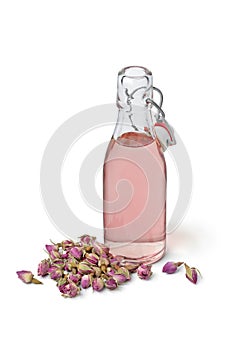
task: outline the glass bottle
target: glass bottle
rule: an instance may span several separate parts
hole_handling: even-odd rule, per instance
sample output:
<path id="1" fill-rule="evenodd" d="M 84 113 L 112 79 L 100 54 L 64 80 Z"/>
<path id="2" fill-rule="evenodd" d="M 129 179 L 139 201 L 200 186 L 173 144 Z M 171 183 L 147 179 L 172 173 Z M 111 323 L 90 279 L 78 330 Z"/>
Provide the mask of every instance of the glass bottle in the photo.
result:
<path id="1" fill-rule="evenodd" d="M 118 74 L 117 105 L 119 110 L 117 123 L 106 153 L 103 172 L 103 193 L 104 205 L 103 209 L 104 231 L 104 239 L 113 254 L 118 256 L 126 263 L 152 263 L 160 259 L 165 254 L 166 240 L 166 165 L 163 152 L 169 144 L 174 144 L 174 137 L 172 128 L 165 121 L 163 112 L 159 105 L 153 101 L 153 89 L 161 91 L 153 87 L 152 73 L 147 68 L 136 66 L 123 68 Z M 163 143 L 158 139 L 155 127 L 156 125 L 164 128 L 169 135 Z M 153 122 L 152 104 L 158 109 L 155 115 L 157 123 Z"/>

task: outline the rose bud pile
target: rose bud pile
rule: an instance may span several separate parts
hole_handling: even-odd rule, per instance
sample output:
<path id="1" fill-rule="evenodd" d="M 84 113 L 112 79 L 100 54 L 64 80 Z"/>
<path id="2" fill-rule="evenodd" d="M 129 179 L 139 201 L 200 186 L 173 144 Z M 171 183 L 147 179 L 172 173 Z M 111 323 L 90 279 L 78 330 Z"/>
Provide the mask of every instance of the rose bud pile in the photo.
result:
<path id="1" fill-rule="evenodd" d="M 49 275 L 51 279 L 55 280 L 59 290 L 64 297 L 74 297 L 80 294 L 81 290 L 91 287 L 95 291 L 101 291 L 105 288 L 112 290 L 116 289 L 119 285 L 125 283 L 131 279 L 131 274 L 137 272 L 138 276 L 142 279 L 148 280 L 152 276 L 151 265 L 127 264 L 122 265 L 121 260 L 111 254 L 109 248 L 103 244 L 96 241 L 95 237 L 84 235 L 76 242 L 69 240 L 65 240 L 60 243 L 53 243 L 45 246 L 49 258 L 41 261 L 38 266 L 38 276 L 44 277 Z M 17 273 L 20 279 L 26 283 L 42 283 L 33 278 L 33 274 L 29 271 L 18 271 Z"/>

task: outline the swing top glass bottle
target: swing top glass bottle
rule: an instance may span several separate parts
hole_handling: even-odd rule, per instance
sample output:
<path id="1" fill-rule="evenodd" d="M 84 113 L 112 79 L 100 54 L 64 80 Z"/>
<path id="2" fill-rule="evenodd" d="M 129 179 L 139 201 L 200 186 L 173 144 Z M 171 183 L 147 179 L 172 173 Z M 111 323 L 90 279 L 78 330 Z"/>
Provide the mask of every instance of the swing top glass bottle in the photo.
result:
<path id="1" fill-rule="evenodd" d="M 118 77 L 117 97 L 118 117 L 114 132 L 106 153 L 103 172 L 103 194 L 104 204 L 103 211 L 105 243 L 109 246 L 113 254 L 118 256 L 126 263 L 152 263 L 160 259 L 165 254 L 166 238 L 166 167 L 162 145 L 156 134 L 151 108 L 151 101 L 153 101 L 153 82 L 152 73 L 146 68 L 137 66 L 125 67 L 119 72 Z"/>

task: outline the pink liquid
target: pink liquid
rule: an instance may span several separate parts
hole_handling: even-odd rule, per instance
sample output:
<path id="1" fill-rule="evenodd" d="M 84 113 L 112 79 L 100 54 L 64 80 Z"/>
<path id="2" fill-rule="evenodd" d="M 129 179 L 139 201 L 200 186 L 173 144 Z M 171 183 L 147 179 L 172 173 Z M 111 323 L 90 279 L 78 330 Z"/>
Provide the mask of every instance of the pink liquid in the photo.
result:
<path id="1" fill-rule="evenodd" d="M 126 262 L 139 262 L 152 263 L 158 260 L 164 255 L 166 240 L 166 167 L 164 157 L 159 142 L 146 134 L 133 132 L 129 132 L 124 134 L 116 140 L 111 140 L 106 154 L 104 168 L 104 227 L 105 243 L 110 247 L 113 254 L 121 257 Z"/>

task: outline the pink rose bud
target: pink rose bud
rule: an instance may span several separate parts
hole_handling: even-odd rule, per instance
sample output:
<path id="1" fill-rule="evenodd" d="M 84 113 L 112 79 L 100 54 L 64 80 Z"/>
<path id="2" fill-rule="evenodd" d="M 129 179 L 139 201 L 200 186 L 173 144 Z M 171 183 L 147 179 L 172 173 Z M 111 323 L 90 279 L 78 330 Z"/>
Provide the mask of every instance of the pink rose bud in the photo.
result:
<path id="1" fill-rule="evenodd" d="M 38 266 L 38 276 L 42 276 L 42 277 L 47 275 L 48 273 L 48 271 L 50 267 L 50 261 L 49 259 L 45 259 L 41 261 Z"/>
<path id="2" fill-rule="evenodd" d="M 91 282 L 91 276 L 89 275 L 83 275 L 81 279 L 81 287 L 84 289 L 88 288 L 89 286 L 90 288 Z"/>
<path id="3" fill-rule="evenodd" d="M 116 289 L 118 285 L 117 284 L 116 280 L 113 278 L 109 278 L 109 279 L 105 281 L 105 287 L 111 290 Z"/>
<path id="4" fill-rule="evenodd" d="M 184 263 L 182 262 L 176 262 L 178 263 L 172 262 L 167 262 L 163 267 L 162 272 L 164 272 L 168 274 L 172 274 L 176 272 L 178 267 L 179 267 Z"/>
<path id="5" fill-rule="evenodd" d="M 69 283 L 60 285 L 59 288 L 59 289 L 62 294 L 62 296 L 67 297 L 71 297 L 69 298 L 77 296 L 80 292 L 80 288 L 76 286 L 76 284 L 72 282 Z"/>
<path id="6" fill-rule="evenodd" d="M 23 270 L 22 271 L 18 271 L 16 272 L 18 276 L 18 278 L 24 282 L 25 283 L 31 283 L 33 278 L 33 275 L 31 271 L 27 271 Z"/>
<path id="7" fill-rule="evenodd" d="M 109 252 L 109 248 L 98 242 L 94 241 L 92 242 L 93 246 L 93 252 L 97 254 L 99 256 L 101 255 L 108 250 Z"/>
<path id="8" fill-rule="evenodd" d="M 142 264 L 138 267 L 137 272 L 137 274 L 139 278 L 147 280 L 151 277 L 152 273 L 151 269 L 151 265 L 148 265 Z"/>
<path id="9" fill-rule="evenodd" d="M 74 242 L 70 240 L 65 240 L 61 242 L 62 249 L 65 250 L 68 248 L 70 248 L 74 246 Z"/>
<path id="10" fill-rule="evenodd" d="M 121 267 L 117 270 L 117 274 L 121 274 L 125 276 L 127 280 L 130 280 L 131 279 L 130 274 L 127 268 L 125 267 Z"/>
<path id="11" fill-rule="evenodd" d="M 200 272 L 197 268 L 193 267 L 191 268 L 186 264 L 185 264 L 186 274 L 186 278 L 191 282 L 195 284 L 197 283 L 198 277 L 198 273 L 200 276 Z"/>
<path id="12" fill-rule="evenodd" d="M 60 254 L 58 250 L 58 247 L 55 245 L 45 245 L 45 247 L 50 256 L 52 260 L 58 258 L 60 258 Z"/>
<path id="13" fill-rule="evenodd" d="M 99 244 L 101 247 L 104 255 L 104 253 L 107 255 L 111 254 L 109 253 L 110 249 L 110 248 L 103 244 L 99 243 Z"/>
<path id="14" fill-rule="evenodd" d="M 84 235 L 80 237 L 80 242 L 84 245 L 88 245 L 92 244 L 92 243 L 95 239 L 95 238 L 88 235 Z"/>
<path id="15" fill-rule="evenodd" d="M 136 271 L 139 266 L 139 264 L 127 264 L 125 265 L 124 265 L 127 270 L 132 273 L 135 272 L 136 272 Z"/>
<path id="16" fill-rule="evenodd" d="M 127 281 L 129 279 L 125 276 L 127 275 L 115 273 L 112 277 L 116 280 L 118 284 L 121 284 Z"/>
<path id="17" fill-rule="evenodd" d="M 120 263 L 118 259 L 114 257 L 112 258 L 110 258 L 110 265 L 113 267 L 115 267 L 118 266 L 116 267 L 120 266 Z"/>
<path id="18" fill-rule="evenodd" d="M 96 277 L 100 277 L 102 272 L 101 270 L 102 269 L 96 266 L 92 266 L 92 269 Z"/>
<path id="19" fill-rule="evenodd" d="M 102 256 L 101 256 L 98 261 L 98 266 L 101 267 L 102 265 L 107 266 L 109 265 L 109 261 L 106 257 Z"/>
<path id="20" fill-rule="evenodd" d="M 114 275 L 116 272 L 113 268 L 109 267 L 107 267 L 106 275 L 107 274 L 109 276 L 114 276 Z"/>
<path id="21" fill-rule="evenodd" d="M 60 259 L 56 259 L 54 260 L 53 261 L 53 266 L 64 267 L 65 265 L 64 260 Z"/>
<path id="22" fill-rule="evenodd" d="M 104 283 L 102 279 L 98 277 L 94 279 L 93 278 L 92 285 L 93 290 L 97 291 L 101 291 L 104 287 Z"/>
<path id="23" fill-rule="evenodd" d="M 18 278 L 24 282 L 24 283 L 28 284 L 32 283 L 37 284 L 43 284 L 43 283 L 35 278 L 34 277 L 34 276 L 31 271 L 27 271 L 23 270 L 22 271 L 18 271 L 16 272 L 18 276 Z"/>
<path id="24" fill-rule="evenodd" d="M 67 259 L 69 255 L 69 252 L 68 251 L 64 251 L 61 255 L 62 260 L 63 259 Z"/>
<path id="25" fill-rule="evenodd" d="M 79 260 L 82 257 L 83 253 L 82 249 L 77 247 L 72 247 L 74 248 L 71 248 L 69 253 L 75 258 Z"/>
<path id="26" fill-rule="evenodd" d="M 50 278 L 56 280 L 57 280 L 62 277 L 63 273 L 61 269 L 59 267 L 55 266 L 51 266 L 48 271 L 49 275 L 50 273 Z"/>
<path id="27" fill-rule="evenodd" d="M 92 253 L 88 254 L 86 254 L 85 259 L 86 261 L 92 265 L 97 265 L 99 258 L 96 254 Z"/>
<path id="28" fill-rule="evenodd" d="M 76 274 L 71 274 L 73 273 L 69 274 L 69 278 L 68 276 L 69 281 L 71 281 L 76 284 L 78 284 L 81 279 L 82 275 L 78 273 Z"/>
<path id="29" fill-rule="evenodd" d="M 87 264 L 83 262 L 82 262 L 78 264 L 78 272 L 82 274 L 89 274 L 93 271 L 92 267 Z"/>

